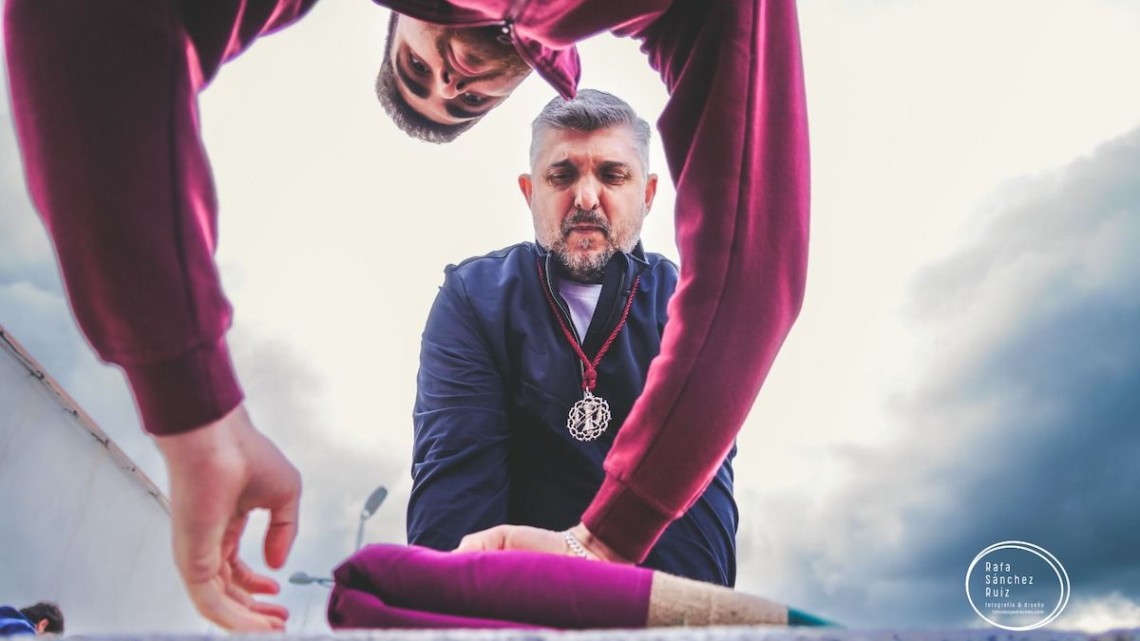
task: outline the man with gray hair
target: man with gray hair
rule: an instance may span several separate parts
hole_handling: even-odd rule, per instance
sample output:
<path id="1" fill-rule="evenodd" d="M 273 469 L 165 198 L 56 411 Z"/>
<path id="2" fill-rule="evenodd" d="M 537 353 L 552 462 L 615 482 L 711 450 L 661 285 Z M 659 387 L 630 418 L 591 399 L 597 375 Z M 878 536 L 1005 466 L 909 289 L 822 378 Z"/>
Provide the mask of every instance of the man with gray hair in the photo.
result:
<path id="1" fill-rule="evenodd" d="M 659 352 L 669 302 L 679 278 L 675 264 L 642 248 L 639 235 L 656 193 L 657 176 L 648 171 L 649 126 L 623 100 L 598 90 L 581 90 L 574 100 L 553 99 L 533 122 L 529 172 L 517 180 L 533 217 L 536 243 L 525 242 L 448 267 L 423 335 L 415 412 L 414 479 L 407 519 L 409 543 L 453 550 L 470 534 L 499 525 L 531 526 L 515 532 L 560 531 L 567 552 L 588 556 L 580 538 L 572 529 L 606 477 L 602 465 L 645 382 L 650 362 Z M 729 586 L 735 581 L 735 538 L 737 511 L 732 495 L 731 451 L 707 488 L 682 517 L 670 524 L 644 561 L 645 566 L 679 575 Z"/>

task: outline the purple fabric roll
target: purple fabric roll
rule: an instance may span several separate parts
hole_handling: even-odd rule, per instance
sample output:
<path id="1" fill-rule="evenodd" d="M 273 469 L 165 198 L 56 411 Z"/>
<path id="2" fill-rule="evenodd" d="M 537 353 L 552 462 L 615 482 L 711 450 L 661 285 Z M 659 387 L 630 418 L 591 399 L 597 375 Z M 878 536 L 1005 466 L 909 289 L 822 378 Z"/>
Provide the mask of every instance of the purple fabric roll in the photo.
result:
<path id="1" fill-rule="evenodd" d="M 367 546 L 347 560 L 333 572 L 336 583 L 329 601 L 328 620 L 333 628 L 430 628 L 453 627 L 488 628 L 519 628 L 542 627 L 569 629 L 598 628 L 638 628 L 646 626 L 653 571 L 641 568 L 531 552 L 446 553 L 420 547 L 383 544 Z"/>
<path id="2" fill-rule="evenodd" d="M 331 596 L 328 616 L 330 625 L 335 628 L 509 628 L 540 629 L 541 627 L 507 621 L 447 615 L 395 607 L 388 605 L 372 594 L 351 588 L 343 588 L 338 585 Z"/>

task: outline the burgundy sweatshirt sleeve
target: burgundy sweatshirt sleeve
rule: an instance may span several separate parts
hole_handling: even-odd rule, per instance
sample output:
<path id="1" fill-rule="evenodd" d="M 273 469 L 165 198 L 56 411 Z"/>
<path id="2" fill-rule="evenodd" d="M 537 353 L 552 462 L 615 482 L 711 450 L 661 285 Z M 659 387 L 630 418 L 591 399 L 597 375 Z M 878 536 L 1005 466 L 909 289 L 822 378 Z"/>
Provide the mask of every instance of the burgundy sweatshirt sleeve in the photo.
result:
<path id="1" fill-rule="evenodd" d="M 606 478 L 582 520 L 590 531 L 627 558 L 642 561 L 668 523 L 684 513 L 704 490 L 731 447 L 802 304 L 806 271 L 809 207 L 809 166 L 806 107 L 797 19 L 794 0 L 678 0 L 641 35 L 644 50 L 665 81 L 671 96 L 658 124 L 676 191 L 675 221 L 682 277 L 671 304 L 661 352 L 649 370 L 646 387 L 619 433 L 605 462 Z"/>
<path id="2" fill-rule="evenodd" d="M 197 92 L 211 79 L 222 62 L 238 54 L 258 36 L 296 20 L 315 0 L 212 0 L 200 3 L 163 0 L 10 0 L 5 4 L 4 29 L 13 114 L 30 194 L 54 244 L 72 308 L 83 331 L 101 358 L 125 369 L 147 431 L 160 435 L 182 432 L 221 418 L 243 399 L 223 336 L 231 320 L 231 309 L 222 292 L 214 256 L 217 239 L 217 208 L 210 170 L 198 129 Z"/>

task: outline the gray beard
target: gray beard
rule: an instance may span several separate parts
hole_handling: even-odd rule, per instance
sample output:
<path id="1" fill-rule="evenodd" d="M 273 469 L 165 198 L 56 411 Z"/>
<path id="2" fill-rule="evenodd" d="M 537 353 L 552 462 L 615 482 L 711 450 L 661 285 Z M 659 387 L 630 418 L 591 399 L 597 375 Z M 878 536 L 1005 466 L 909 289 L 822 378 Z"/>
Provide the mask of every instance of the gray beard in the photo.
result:
<path id="1" fill-rule="evenodd" d="M 616 251 L 611 238 L 611 227 L 605 218 L 589 210 L 578 209 L 563 221 L 561 228 L 562 239 L 554 243 L 550 250 L 571 280 L 583 283 L 601 283 L 605 267 Z M 602 229 L 606 245 L 603 251 L 597 255 L 580 257 L 572 255 L 568 250 L 568 244 L 565 240 L 574 226 L 579 224 L 592 224 Z M 588 250 L 592 241 L 588 239 L 584 239 L 579 248 Z"/>
<path id="2" fill-rule="evenodd" d="M 559 243 L 550 250 L 563 269 L 566 275 L 572 280 L 583 283 L 602 283 L 605 268 L 612 256 L 616 253 L 616 249 L 611 245 L 600 253 L 588 256 L 575 256 L 567 253 L 565 243 Z"/>

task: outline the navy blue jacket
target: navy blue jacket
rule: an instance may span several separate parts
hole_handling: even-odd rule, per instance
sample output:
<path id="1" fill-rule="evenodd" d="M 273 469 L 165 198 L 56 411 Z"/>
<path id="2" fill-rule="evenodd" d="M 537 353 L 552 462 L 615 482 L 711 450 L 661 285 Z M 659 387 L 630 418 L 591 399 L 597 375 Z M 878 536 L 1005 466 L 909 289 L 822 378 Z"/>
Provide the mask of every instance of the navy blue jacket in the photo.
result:
<path id="1" fill-rule="evenodd" d="M 603 480 L 603 461 L 644 384 L 649 364 L 658 353 L 669 301 L 677 282 L 677 267 L 657 254 L 645 254 L 639 245 L 631 254 L 618 253 L 607 266 L 598 305 L 582 346 L 591 360 L 617 324 L 636 275 L 640 280 L 627 323 L 599 365 L 595 394 L 607 400 L 614 418 L 605 434 L 593 442 L 578 442 L 565 427 L 570 407 L 582 397 L 581 367 L 541 287 L 550 287 L 568 327 L 573 326 L 557 288 L 558 264 L 534 243 L 522 243 L 448 268 L 423 334 L 414 417 L 415 435 L 412 490 L 407 521 L 409 543 L 445 550 L 454 549 L 464 535 L 504 523 L 560 530 L 576 524 Z M 683 576 L 729 586 L 735 582 L 735 536 L 738 514 L 732 494 L 732 450 L 710 485 L 684 516 L 669 526 L 642 565 Z M 548 282 L 539 284 L 538 261 L 542 261 Z M 692 438 L 701 438 L 698 424 Z"/>
<path id="2" fill-rule="evenodd" d="M 18 610 L 10 606 L 0 606 L 0 637 L 20 635 L 36 635 L 36 628 L 34 624 Z"/>

